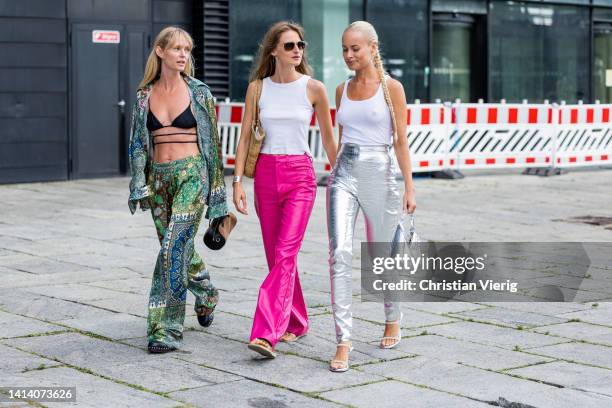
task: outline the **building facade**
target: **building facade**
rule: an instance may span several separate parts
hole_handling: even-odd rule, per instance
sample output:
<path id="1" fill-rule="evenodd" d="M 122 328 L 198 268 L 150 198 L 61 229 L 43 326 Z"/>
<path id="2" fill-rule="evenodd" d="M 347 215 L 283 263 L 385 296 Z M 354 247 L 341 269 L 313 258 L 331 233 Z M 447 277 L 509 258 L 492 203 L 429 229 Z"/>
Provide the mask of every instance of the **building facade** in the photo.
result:
<path id="1" fill-rule="evenodd" d="M 612 102 L 612 0 L 511 1 L 507 0 L 0 0 L 0 183 L 102 177 L 125 174 L 127 167 L 126 156 L 130 109 L 153 38 L 164 25 L 180 25 L 194 34 L 198 77 L 204 80 L 220 100 L 242 101 L 258 42 L 271 24 L 287 18 L 305 26 L 310 61 L 316 77 L 324 82 L 331 97 L 335 86 L 350 75 L 342 60 L 340 34 L 351 21 L 366 19 L 374 24 L 379 34 L 381 49 L 387 70 L 404 85 L 408 101 L 500 101 L 561 102 Z"/>

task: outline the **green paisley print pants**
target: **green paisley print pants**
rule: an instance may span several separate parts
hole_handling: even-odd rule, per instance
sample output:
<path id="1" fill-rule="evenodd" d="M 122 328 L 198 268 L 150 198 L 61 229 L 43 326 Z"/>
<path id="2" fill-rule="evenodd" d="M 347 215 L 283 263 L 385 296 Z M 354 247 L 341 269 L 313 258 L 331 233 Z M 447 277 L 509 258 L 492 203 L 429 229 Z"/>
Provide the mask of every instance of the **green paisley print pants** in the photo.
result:
<path id="1" fill-rule="evenodd" d="M 152 163 L 148 181 L 149 188 L 153 193 L 150 199 L 151 212 L 161 246 L 155 267 L 149 301 L 148 316 L 148 342 L 157 342 L 177 348 L 181 347 L 187 290 L 195 295 L 195 312 L 200 315 L 205 314 L 206 309 L 214 308 L 218 300 L 218 290 L 211 284 L 209 273 L 202 259 L 194 249 L 194 241 L 205 205 L 204 198 L 208 195 L 209 183 L 206 166 L 201 154 L 166 163 Z"/>

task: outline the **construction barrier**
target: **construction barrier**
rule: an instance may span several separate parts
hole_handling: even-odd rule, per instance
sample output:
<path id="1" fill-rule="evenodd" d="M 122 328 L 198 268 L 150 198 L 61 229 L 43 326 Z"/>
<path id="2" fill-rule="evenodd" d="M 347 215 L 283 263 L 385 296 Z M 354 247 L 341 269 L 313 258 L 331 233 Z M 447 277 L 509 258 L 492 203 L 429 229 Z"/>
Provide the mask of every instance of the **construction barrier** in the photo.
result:
<path id="1" fill-rule="evenodd" d="M 563 168 L 579 166 L 612 165 L 612 105 L 495 104 L 443 103 L 417 104 L 407 105 L 407 133 L 414 172 L 494 168 Z M 225 168 L 233 168 L 235 161 L 235 152 L 240 132 L 244 103 L 221 103 L 216 106 Z M 313 115 L 308 136 L 315 169 L 318 175 L 324 175 L 331 170 L 323 148 L 319 130 Z M 332 108 L 331 113 L 334 129 L 336 113 Z"/>

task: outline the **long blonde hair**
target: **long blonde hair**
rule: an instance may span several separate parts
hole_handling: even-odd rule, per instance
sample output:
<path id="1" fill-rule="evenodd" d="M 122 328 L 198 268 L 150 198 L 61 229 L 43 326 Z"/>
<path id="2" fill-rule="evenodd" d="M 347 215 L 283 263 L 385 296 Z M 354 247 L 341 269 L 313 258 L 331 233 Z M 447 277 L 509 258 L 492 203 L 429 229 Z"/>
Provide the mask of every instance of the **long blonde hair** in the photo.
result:
<path id="1" fill-rule="evenodd" d="M 388 87 L 384 68 L 379 49 L 379 42 L 377 33 L 373 25 L 365 21 L 355 21 L 348 26 L 344 31 L 345 34 L 348 31 L 353 30 L 364 34 L 370 44 L 376 44 L 376 51 L 373 57 L 374 59 L 374 65 L 377 71 L 383 90 L 385 100 L 389 108 L 393 127 L 393 135 L 394 141 L 397 141 L 398 136 L 397 131 L 397 125 L 393 106 Z"/>
<path id="2" fill-rule="evenodd" d="M 259 46 L 259 50 L 250 77 L 250 81 L 264 78 L 273 75 L 275 71 L 275 58 L 271 54 L 278 44 L 281 36 L 284 32 L 291 30 L 297 33 L 302 41 L 304 40 L 304 31 L 301 25 L 294 22 L 286 21 L 280 21 L 270 27 Z M 301 62 L 296 68 L 296 71 L 306 75 L 312 75 L 313 70 L 308 63 L 306 48 L 304 50 Z"/>
<path id="3" fill-rule="evenodd" d="M 161 71 L 161 58 L 156 54 L 155 50 L 157 46 L 164 50 L 171 46 L 177 41 L 180 36 L 183 36 L 187 41 L 192 51 L 194 44 L 193 39 L 188 32 L 181 28 L 173 26 L 169 26 L 161 30 L 154 42 L 146 64 L 143 78 L 138 87 L 140 90 L 159 78 Z M 183 73 L 190 76 L 194 76 L 194 66 L 195 64 L 192 53 L 190 56 L 186 62 Z"/>

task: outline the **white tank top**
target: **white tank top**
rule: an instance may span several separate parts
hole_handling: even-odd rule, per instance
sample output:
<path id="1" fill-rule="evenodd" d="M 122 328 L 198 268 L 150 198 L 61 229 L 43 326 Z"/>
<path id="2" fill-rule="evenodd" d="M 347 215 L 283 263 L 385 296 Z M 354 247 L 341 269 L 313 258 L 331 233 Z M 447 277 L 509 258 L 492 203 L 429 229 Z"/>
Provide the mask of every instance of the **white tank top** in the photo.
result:
<path id="1" fill-rule="evenodd" d="M 259 104 L 261 123 L 266 135 L 260 152 L 270 154 L 311 154 L 308 143 L 308 132 L 313 112 L 313 107 L 307 96 L 307 86 L 310 76 L 303 75 L 298 79 L 289 83 L 275 83 L 268 77 L 264 78 Z"/>
<path id="2" fill-rule="evenodd" d="M 393 126 L 389 108 L 385 101 L 381 83 L 375 95 L 368 99 L 356 101 L 350 100 L 347 95 L 349 79 L 345 83 L 342 95 L 340 106 L 337 112 L 337 123 L 342 126 L 342 143 L 352 143 L 360 145 L 391 145 L 393 142 Z"/>

